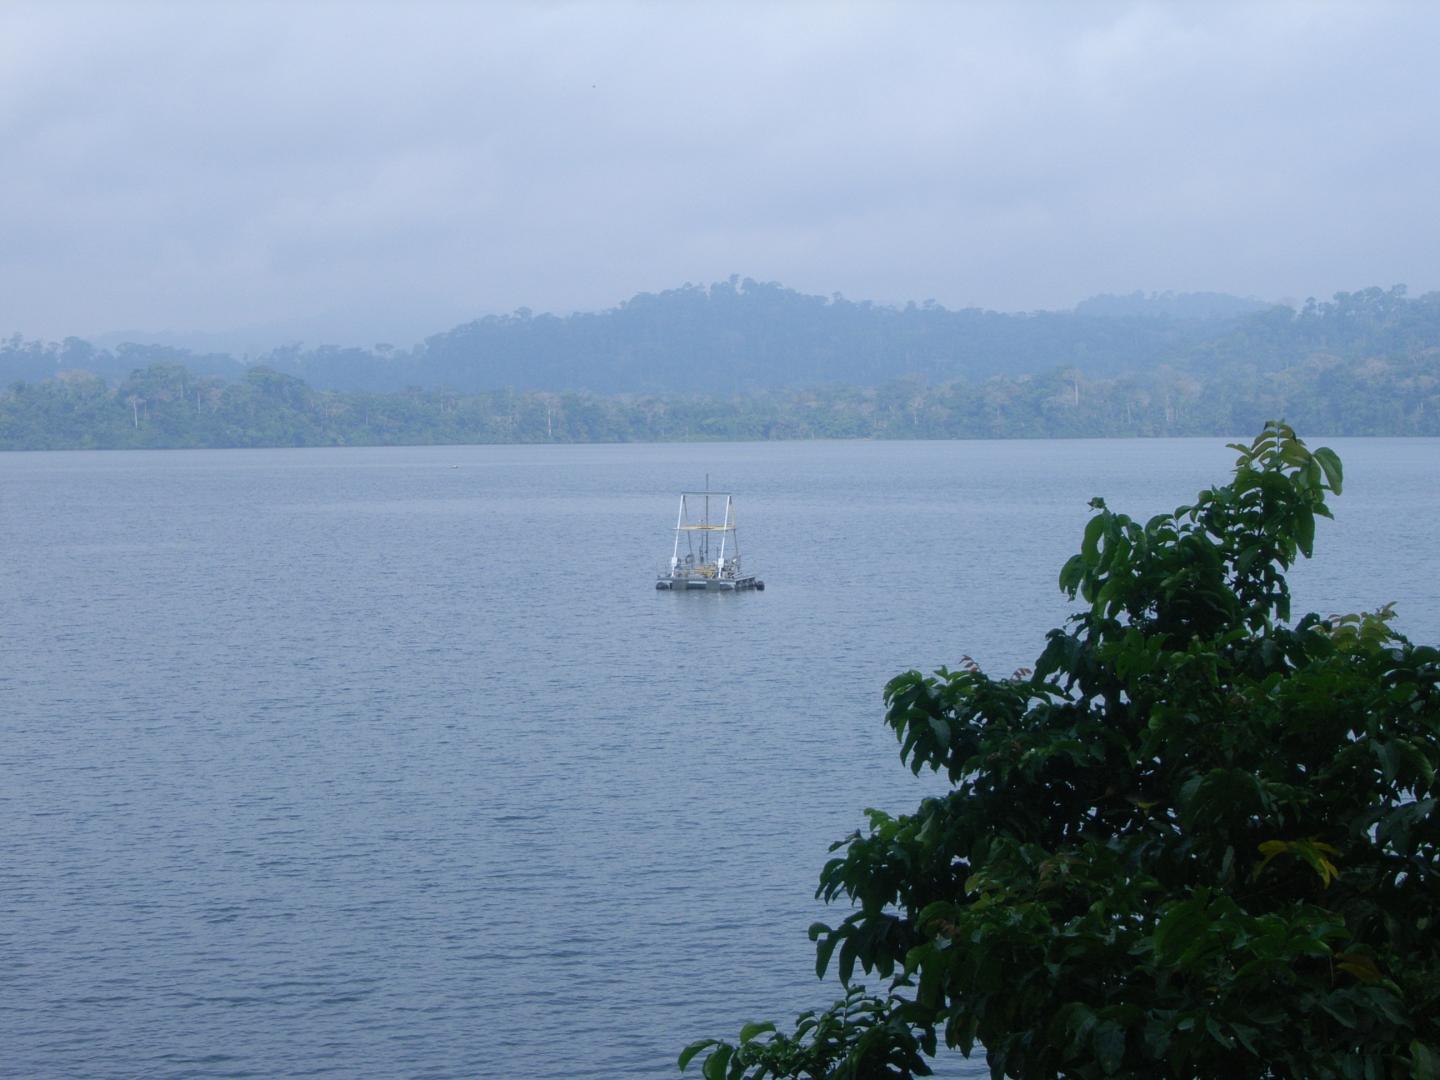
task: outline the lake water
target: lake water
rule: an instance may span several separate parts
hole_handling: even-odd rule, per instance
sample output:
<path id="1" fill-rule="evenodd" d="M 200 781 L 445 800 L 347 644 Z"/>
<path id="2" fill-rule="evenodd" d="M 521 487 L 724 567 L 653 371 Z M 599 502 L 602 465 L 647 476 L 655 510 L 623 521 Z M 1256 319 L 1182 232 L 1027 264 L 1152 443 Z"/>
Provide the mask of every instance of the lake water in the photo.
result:
<path id="1" fill-rule="evenodd" d="M 831 1002 L 839 987 L 815 980 L 807 925 L 824 911 L 811 897 L 827 844 L 860 825 L 866 805 L 907 811 L 929 788 L 902 768 L 882 716 L 880 688 L 898 670 L 953 664 L 966 653 L 999 674 L 1031 661 L 1066 610 L 1055 576 L 1078 542 L 1092 494 L 1140 517 L 1171 507 L 1226 476 L 1235 456 L 1218 440 L 1160 441 L 839 443 L 12 454 L 0 456 L 0 1069 L 4 1077 L 668 1077 L 685 1042 Z M 1400 626 L 1416 640 L 1440 641 L 1440 441 L 1338 440 L 1348 486 L 1317 540 L 1318 561 L 1295 574 L 1296 610 L 1353 611 L 1399 600 Z M 744 556 L 768 590 L 736 595 L 656 593 L 650 575 L 669 550 L 677 490 L 699 486 L 708 472 L 715 487 L 736 490 Z M 960 1062 L 947 1075 L 982 1075 Z"/>

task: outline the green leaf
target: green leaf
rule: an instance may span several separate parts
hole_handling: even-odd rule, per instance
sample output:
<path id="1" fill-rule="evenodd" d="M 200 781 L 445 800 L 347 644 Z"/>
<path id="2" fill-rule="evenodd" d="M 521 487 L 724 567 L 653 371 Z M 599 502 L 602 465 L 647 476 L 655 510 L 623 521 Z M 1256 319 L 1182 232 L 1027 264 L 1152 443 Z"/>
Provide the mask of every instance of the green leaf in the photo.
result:
<path id="1" fill-rule="evenodd" d="M 726 1080 L 726 1071 L 734 1051 L 733 1047 L 727 1044 L 721 1043 L 706 1059 L 702 1072 L 703 1080 Z"/>
<path id="2" fill-rule="evenodd" d="M 1232 1049 L 1234 1045 L 1234 1040 L 1226 1034 L 1213 1017 L 1207 1015 L 1205 1019 L 1205 1028 L 1210 1037 L 1226 1049 Z"/>
<path id="3" fill-rule="evenodd" d="M 1062 591 L 1073 597 L 1084 575 L 1086 568 L 1084 557 L 1078 554 L 1070 557 L 1063 566 L 1059 576 L 1059 585 Z"/>
<path id="4" fill-rule="evenodd" d="M 837 972 L 840 982 L 848 988 L 852 978 L 858 950 L 857 942 L 853 936 L 847 936 L 841 948 Z"/>
<path id="5" fill-rule="evenodd" d="M 823 979 L 832 955 L 840 939 L 838 934 L 831 932 L 824 939 L 819 941 L 816 948 L 816 961 L 815 966 L 817 978 Z"/>
<path id="6" fill-rule="evenodd" d="M 929 717 L 929 726 L 939 746 L 942 750 L 948 747 L 952 737 L 949 723 L 945 719 L 938 717 Z"/>
<path id="7" fill-rule="evenodd" d="M 1233 1033 L 1252 1055 L 1258 1055 L 1257 1041 L 1261 1035 L 1258 1029 L 1248 1025 L 1232 1022 L 1229 1027 Z"/>
<path id="8" fill-rule="evenodd" d="M 1099 560 L 1098 543 L 1110 516 L 1106 513 L 1100 513 L 1090 519 L 1085 528 L 1083 538 L 1080 556 L 1086 566 L 1094 567 Z"/>
<path id="9" fill-rule="evenodd" d="M 776 1025 L 772 1022 L 752 1022 L 744 1025 L 741 1029 L 739 1037 L 741 1045 L 747 1044 L 759 1035 L 776 1031 Z"/>
<path id="10" fill-rule="evenodd" d="M 1413 1080 L 1440 1080 L 1440 1057 L 1427 1045 L 1417 1040 L 1410 1042 L 1409 1048 L 1412 1061 L 1412 1072 Z"/>
<path id="11" fill-rule="evenodd" d="M 680 1071 L 684 1071 L 695 1056 L 706 1048 L 717 1045 L 719 1041 L 713 1038 L 693 1042 L 684 1048 L 678 1058 L 678 1067 Z"/>
<path id="12" fill-rule="evenodd" d="M 1384 782 L 1388 784 L 1393 782 L 1398 772 L 1400 761 L 1396 746 L 1393 742 L 1371 741 L 1371 748 L 1382 766 L 1382 775 Z"/>
<path id="13" fill-rule="evenodd" d="M 1334 451 L 1327 447 L 1320 447 L 1315 450 L 1313 456 L 1324 472 L 1329 486 L 1336 495 L 1341 494 L 1343 483 L 1343 469 L 1341 461 Z"/>
<path id="14" fill-rule="evenodd" d="M 1251 544 L 1242 551 L 1236 560 L 1235 567 L 1237 573 L 1242 575 L 1248 572 L 1250 566 L 1261 553 L 1259 545 Z"/>
<path id="15" fill-rule="evenodd" d="M 1126 1042 L 1124 1029 L 1114 1022 L 1108 1020 L 1098 1024 L 1092 1037 L 1097 1059 L 1105 1075 L 1113 1075 L 1119 1071 L 1124 1059 Z"/>
<path id="16" fill-rule="evenodd" d="M 1203 902 L 1197 898 L 1171 905 L 1156 927 L 1153 937 L 1155 951 L 1158 956 L 1167 958 L 1177 956 L 1202 933 L 1208 924 Z"/>
<path id="17" fill-rule="evenodd" d="M 1100 590 L 1094 602 L 1095 613 L 1108 615 L 1110 611 L 1123 605 L 1125 587 L 1128 583 L 1123 577 L 1112 577 L 1107 580 Z"/>
<path id="18" fill-rule="evenodd" d="M 1307 509 L 1297 511 L 1295 526 L 1296 540 L 1300 550 L 1306 558 L 1312 557 L 1315 531 L 1315 521 L 1314 514 Z"/>
<path id="19" fill-rule="evenodd" d="M 931 945 L 927 950 L 927 954 L 919 958 L 919 984 L 916 991 L 916 1001 L 927 1008 L 939 1008 L 943 1003 L 944 963 Z"/>
<path id="20" fill-rule="evenodd" d="M 1093 1010 L 1083 1003 L 1075 1002 L 1064 1007 L 1061 1011 L 1064 1016 L 1064 1027 L 1070 1038 L 1071 1045 L 1077 1048 L 1084 1045 L 1097 1025 L 1098 1019 Z"/>

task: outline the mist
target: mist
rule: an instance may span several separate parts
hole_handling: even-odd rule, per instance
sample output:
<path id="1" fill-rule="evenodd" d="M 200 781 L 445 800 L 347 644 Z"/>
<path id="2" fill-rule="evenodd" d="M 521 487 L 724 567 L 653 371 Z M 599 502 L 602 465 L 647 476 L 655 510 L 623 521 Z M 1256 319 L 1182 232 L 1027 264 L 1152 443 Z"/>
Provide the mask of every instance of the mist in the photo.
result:
<path id="1" fill-rule="evenodd" d="M 1403 280 L 1415 294 L 1435 288 L 1440 225 L 1429 211 L 1438 161 L 1430 51 L 1440 19 L 1432 8 L 1401 4 L 653 5 L 15 4 L 0 9 L 0 237 L 0 332 L 42 337 L 212 333 L 260 348 L 285 340 L 404 344 L 487 312 L 603 310 L 638 292 L 746 275 L 822 295 L 1014 311 L 1070 307 L 1091 294 L 1143 290 L 1216 291 L 1278 301 Z"/>

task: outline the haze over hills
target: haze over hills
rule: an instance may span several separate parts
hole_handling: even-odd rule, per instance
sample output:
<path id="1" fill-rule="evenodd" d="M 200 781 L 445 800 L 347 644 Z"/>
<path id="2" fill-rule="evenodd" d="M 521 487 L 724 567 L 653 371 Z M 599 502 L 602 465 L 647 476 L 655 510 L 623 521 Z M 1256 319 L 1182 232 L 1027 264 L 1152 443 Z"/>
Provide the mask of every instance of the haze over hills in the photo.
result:
<path id="1" fill-rule="evenodd" d="M 559 316 L 522 311 L 461 324 L 408 349 L 294 345 L 272 350 L 250 363 L 226 354 L 131 342 L 107 350 L 76 338 L 49 344 L 11 337 L 0 348 L 0 448 L 326 445 L 467 442 L 846 437 L 1008 437 L 1236 434 L 1278 417 L 1326 434 L 1440 434 L 1440 292 L 1408 299 L 1403 286 L 1367 289 L 1295 308 L 1205 294 L 1098 297 L 1074 311 L 1012 314 L 911 303 L 900 308 L 803 294 L 777 285 L 735 280 L 636 296 L 610 311 Z"/>
<path id="2" fill-rule="evenodd" d="M 1126 295 L 1102 294 L 1091 297 L 1076 305 L 1075 313 L 1095 317 L 1115 317 L 1142 316 L 1191 320 L 1220 320 L 1236 318 L 1255 313 L 1277 305 L 1251 297 L 1244 298 L 1217 292 L 1176 293 L 1172 291 L 1144 293 L 1138 290 Z"/>
<path id="3" fill-rule="evenodd" d="M 225 354 L 249 362 L 282 347 L 327 345 L 345 348 L 371 348 L 378 343 L 406 351 L 446 327 L 453 328 L 479 321 L 481 317 L 469 317 L 448 305 L 435 304 L 427 312 L 408 309 L 402 313 L 355 308 L 323 312 L 313 317 L 209 331 L 124 330 L 74 335 L 101 349 L 113 349 L 125 344 L 155 345 L 202 354 Z M 1136 292 L 1125 294 L 1099 294 L 1082 301 L 1073 309 L 1076 314 L 1098 317 L 1146 316 L 1209 320 L 1233 318 L 1273 306 L 1266 301 L 1212 292 Z M 756 283 L 747 279 L 746 288 L 757 288 Z M 871 307 L 891 306 L 876 302 Z"/>
<path id="4" fill-rule="evenodd" d="M 303 342 L 299 334 L 267 349 L 245 344 L 247 331 L 211 335 L 135 334 L 49 344 L 11 339 L 0 353 L 0 377 L 42 379 L 64 370 L 87 370 L 115 380 L 152 363 L 183 363 L 198 374 L 235 378 L 254 362 L 303 378 L 313 386 L 341 390 L 394 391 L 407 386 L 597 392 L 728 392 L 834 383 L 870 385 L 907 374 L 933 379 L 973 378 L 1075 365 L 1095 374 L 1113 373 L 1175 358 L 1269 305 L 1222 294 L 1156 293 L 1093 297 L 1072 311 L 1005 313 L 976 309 L 951 310 L 930 302 L 893 306 L 806 294 L 733 275 L 728 281 L 640 294 L 606 311 L 539 315 L 527 309 L 465 322 L 408 347 Z"/>
<path id="5" fill-rule="evenodd" d="M 322 311 L 312 316 L 201 331 L 150 330 L 124 329 L 95 334 L 76 334 L 99 348 L 112 349 L 124 344 L 158 345 L 203 354 L 224 354 L 253 361 L 275 349 L 302 343 L 369 348 L 380 342 L 407 349 L 440 329 L 472 319 L 472 313 L 443 302 L 418 305 L 410 299 L 403 310 L 372 310 L 356 304 Z"/>

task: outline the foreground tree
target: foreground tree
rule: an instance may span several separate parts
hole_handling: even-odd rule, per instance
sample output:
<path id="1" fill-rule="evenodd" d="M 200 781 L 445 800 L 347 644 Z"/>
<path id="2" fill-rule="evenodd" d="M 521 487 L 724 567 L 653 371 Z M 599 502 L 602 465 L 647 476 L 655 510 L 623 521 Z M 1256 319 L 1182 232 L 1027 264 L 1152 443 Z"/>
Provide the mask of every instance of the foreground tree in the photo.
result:
<path id="1" fill-rule="evenodd" d="M 1316 516 L 1330 517 L 1325 494 L 1341 492 L 1341 461 L 1328 449 L 1308 450 L 1287 426 L 1273 423 L 1240 452 L 1233 481 L 1143 525 L 1095 500 L 1080 552 L 1062 568 L 1060 587 L 1089 606 L 1051 634 L 1033 673 L 995 680 L 970 663 L 926 677 L 910 671 L 886 686 L 887 715 L 910 769 L 945 773 L 954 789 L 897 818 L 871 809 L 869 828 L 835 845 L 817 894 L 855 907 L 839 926 L 811 926 L 821 976 L 834 961 L 847 996 L 827 1011 L 803 1014 L 789 1035 L 768 1024 L 747 1025 L 735 1044 L 706 1039 L 685 1049 L 680 1067 L 701 1056 L 707 1080 L 772 1077 L 907 1077 L 925 1074 L 941 1043 L 967 1054 L 982 1044 L 994 1077 L 1372 1078 L 1440 1076 L 1440 913 L 1436 770 L 1440 760 L 1440 651 L 1412 645 L 1387 625 L 1392 612 L 1291 621 L 1285 570 L 1312 551 Z M 854 983 L 857 968 L 886 984 L 878 996 Z"/>

